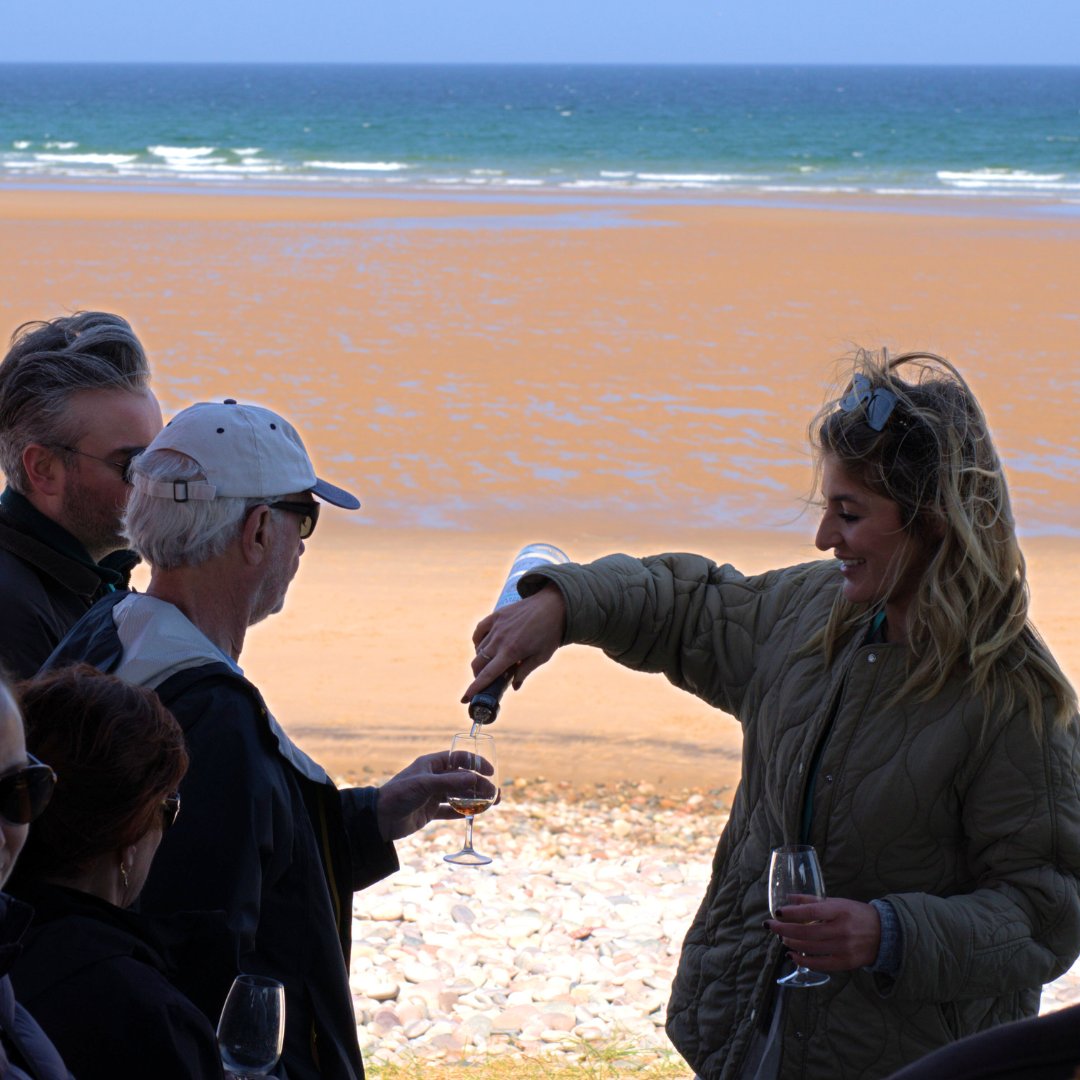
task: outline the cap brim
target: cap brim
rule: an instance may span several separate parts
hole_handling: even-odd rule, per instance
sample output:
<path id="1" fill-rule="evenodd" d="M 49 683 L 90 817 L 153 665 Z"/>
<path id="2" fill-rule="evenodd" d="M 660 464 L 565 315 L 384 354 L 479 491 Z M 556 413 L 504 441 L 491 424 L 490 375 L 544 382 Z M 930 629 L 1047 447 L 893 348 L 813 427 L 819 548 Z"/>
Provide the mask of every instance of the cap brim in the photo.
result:
<path id="1" fill-rule="evenodd" d="M 350 493 L 317 477 L 316 483 L 310 491 L 323 500 L 341 508 L 352 510 L 359 509 L 361 505 L 360 500 Z"/>

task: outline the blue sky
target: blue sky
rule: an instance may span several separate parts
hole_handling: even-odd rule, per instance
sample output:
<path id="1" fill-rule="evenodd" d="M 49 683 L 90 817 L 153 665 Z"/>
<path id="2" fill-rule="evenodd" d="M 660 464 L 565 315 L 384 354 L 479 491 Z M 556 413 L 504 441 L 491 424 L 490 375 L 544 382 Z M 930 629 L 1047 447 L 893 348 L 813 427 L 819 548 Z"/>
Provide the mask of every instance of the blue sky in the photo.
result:
<path id="1" fill-rule="evenodd" d="M 141 0 L 1 0 L 0 60 L 123 61 L 533 62 L 1015 63 L 1080 64 L 1080 0 L 369 0 L 184 0 L 178 4 Z"/>

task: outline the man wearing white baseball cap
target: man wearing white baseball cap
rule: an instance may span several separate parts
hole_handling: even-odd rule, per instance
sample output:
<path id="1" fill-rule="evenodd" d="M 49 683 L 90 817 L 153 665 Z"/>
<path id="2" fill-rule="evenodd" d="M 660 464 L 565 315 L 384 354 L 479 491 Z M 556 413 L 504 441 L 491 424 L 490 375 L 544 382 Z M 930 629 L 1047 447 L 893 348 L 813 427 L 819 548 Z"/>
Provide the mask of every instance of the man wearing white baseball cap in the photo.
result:
<path id="1" fill-rule="evenodd" d="M 286 986 L 286 1037 L 282 1063 L 289 1079 L 325 1077 L 355 1080 L 363 1075 L 347 973 L 352 893 L 398 869 L 392 842 L 438 817 L 453 817 L 445 799 L 469 781 L 469 774 L 453 772 L 447 752 L 424 755 L 379 788 L 337 789 L 323 770 L 290 741 L 238 664 L 247 627 L 279 610 L 320 514 L 315 496 L 346 510 L 360 507 L 355 496 L 317 477 L 300 437 L 292 425 L 268 409 L 227 400 L 224 404 L 200 403 L 180 412 L 132 465 L 133 490 L 124 524 L 129 541 L 152 568 L 147 593 L 120 595 L 99 602 L 62 641 L 46 666 L 84 661 L 156 690 L 185 730 L 192 764 L 181 788 L 183 810 L 155 857 L 140 905 L 145 912 L 224 909 L 236 938 L 240 970 L 276 977 Z"/>

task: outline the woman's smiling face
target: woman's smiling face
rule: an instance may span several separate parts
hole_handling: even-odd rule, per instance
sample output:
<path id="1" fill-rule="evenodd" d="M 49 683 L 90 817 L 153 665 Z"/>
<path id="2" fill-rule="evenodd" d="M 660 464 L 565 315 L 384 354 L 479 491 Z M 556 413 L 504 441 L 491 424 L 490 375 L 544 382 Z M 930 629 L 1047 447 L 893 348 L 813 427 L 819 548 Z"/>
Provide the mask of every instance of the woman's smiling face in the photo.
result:
<path id="1" fill-rule="evenodd" d="M 823 551 L 832 550 L 839 561 L 845 599 L 855 604 L 876 604 L 884 602 L 891 641 L 905 637 L 907 610 L 928 563 L 927 552 L 902 525 L 900 509 L 897 503 L 872 491 L 851 476 L 833 455 L 827 454 L 823 461 L 821 490 L 824 502 L 823 515 L 814 542 Z"/>

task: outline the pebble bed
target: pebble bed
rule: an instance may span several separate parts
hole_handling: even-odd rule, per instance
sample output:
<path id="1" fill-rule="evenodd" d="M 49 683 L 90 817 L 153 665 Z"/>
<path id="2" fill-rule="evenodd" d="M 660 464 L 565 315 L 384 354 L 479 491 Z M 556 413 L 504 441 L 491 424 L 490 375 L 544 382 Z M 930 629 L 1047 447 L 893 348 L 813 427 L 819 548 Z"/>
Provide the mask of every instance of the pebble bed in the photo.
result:
<path id="1" fill-rule="evenodd" d="M 495 1055 L 553 1055 L 570 1063 L 601 1047 L 632 1051 L 636 1064 L 676 1057 L 663 1031 L 667 999 L 683 936 L 706 888 L 712 854 L 728 808 L 731 791 L 660 793 L 648 785 L 599 785 L 590 792 L 572 791 L 566 784 L 519 780 L 506 784 L 502 804 L 476 819 L 474 847 L 494 858 L 489 867 L 455 867 L 441 858 L 462 846 L 464 821 L 436 823 L 398 845 L 402 870 L 354 899 L 351 981 L 360 1043 L 368 1063 L 469 1062 Z M 1044 991 L 1043 1012 L 1080 1001 L 1080 964 Z"/>

